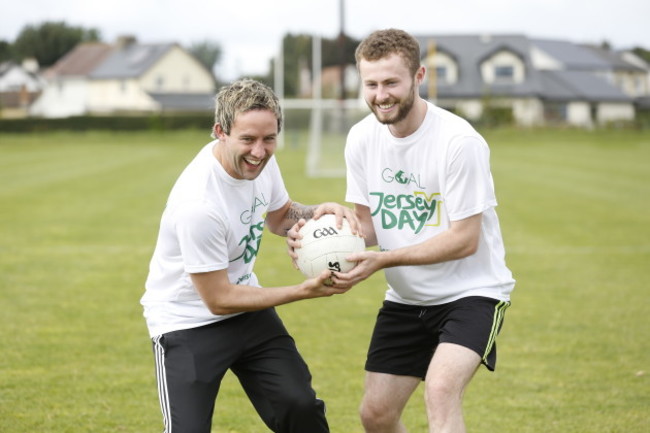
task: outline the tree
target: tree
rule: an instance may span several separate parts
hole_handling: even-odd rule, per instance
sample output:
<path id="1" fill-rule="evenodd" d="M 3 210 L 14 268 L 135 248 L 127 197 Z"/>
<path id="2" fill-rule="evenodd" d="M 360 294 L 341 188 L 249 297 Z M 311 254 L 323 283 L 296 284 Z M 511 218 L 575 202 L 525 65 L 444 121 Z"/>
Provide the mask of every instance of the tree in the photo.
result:
<path id="1" fill-rule="evenodd" d="M 294 97 L 298 96 L 300 90 L 299 87 L 301 70 L 306 66 L 311 71 L 312 45 L 312 37 L 306 34 L 294 35 L 288 33 L 283 39 L 284 79 L 284 92 L 285 96 Z"/>
<path id="2" fill-rule="evenodd" d="M 12 58 L 12 47 L 10 43 L 4 40 L 0 40 L 0 63 L 11 60 Z"/>
<path id="3" fill-rule="evenodd" d="M 306 68 L 313 76 L 312 65 L 312 36 L 305 34 L 293 35 L 288 32 L 283 39 L 284 77 L 284 91 L 286 96 L 295 97 L 299 94 L 299 84 L 301 71 Z M 360 41 L 344 36 L 343 46 L 344 52 L 342 58 L 341 54 L 341 41 L 337 38 L 332 39 L 324 38 L 321 39 L 322 48 L 321 50 L 322 54 L 321 65 L 323 68 L 331 66 L 340 65 L 342 59 L 346 63 L 351 64 L 355 63 L 354 53 Z M 270 76 L 273 76 L 273 70 L 271 70 Z"/>
<path id="4" fill-rule="evenodd" d="M 188 50 L 194 56 L 213 74 L 213 67 L 221 61 L 222 51 L 220 44 L 207 40 L 199 42 L 195 42 L 191 44 Z"/>
<path id="5" fill-rule="evenodd" d="M 13 45 L 14 57 L 19 60 L 28 57 L 35 57 L 41 66 L 51 66 L 59 59 L 77 45 L 82 42 L 100 41 L 100 35 L 99 30 L 68 26 L 65 22 L 45 22 L 39 25 L 26 25 L 19 34 Z"/>
<path id="6" fill-rule="evenodd" d="M 322 51 L 323 56 L 322 61 L 322 66 L 324 67 L 340 65 L 342 61 L 346 64 L 356 64 L 355 51 L 360 42 L 361 41 L 348 37 L 347 35 L 343 35 L 343 40 L 341 41 L 340 37 L 333 39 L 323 39 L 322 42 L 323 46 Z M 341 49 L 343 49 L 343 53 L 341 53 Z"/>
<path id="7" fill-rule="evenodd" d="M 636 47 L 631 51 L 634 53 L 645 61 L 650 64 L 650 50 L 646 49 L 642 47 Z"/>

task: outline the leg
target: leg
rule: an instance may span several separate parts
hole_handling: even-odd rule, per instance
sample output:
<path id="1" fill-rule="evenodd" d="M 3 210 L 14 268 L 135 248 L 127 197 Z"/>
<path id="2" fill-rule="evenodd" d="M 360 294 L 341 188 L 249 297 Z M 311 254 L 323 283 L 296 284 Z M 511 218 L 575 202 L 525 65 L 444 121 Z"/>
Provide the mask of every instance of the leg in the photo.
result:
<path id="1" fill-rule="evenodd" d="M 293 341 L 273 310 L 259 313 L 255 326 L 257 338 L 256 344 L 248 348 L 239 360 L 233 365 L 232 370 L 236 375 L 260 416 L 269 428 L 276 433 L 328 433 L 329 429 L 325 416 L 325 406 L 323 401 L 317 398 L 311 384 L 311 375 L 306 364 L 300 355 Z"/>
<path id="2" fill-rule="evenodd" d="M 464 391 L 480 364 L 481 358 L 477 353 L 460 345 L 448 343 L 440 343 L 430 364 L 425 381 L 425 400 L 429 424 L 429 431 L 437 433 L 465 433 L 465 428 L 462 411 L 462 402 Z"/>
<path id="3" fill-rule="evenodd" d="M 485 364 L 489 370 L 494 370 L 496 363 L 496 350 L 495 339 L 501 327 L 505 310 L 509 307 L 509 302 L 480 297 L 468 297 L 432 309 L 424 316 L 431 329 L 436 329 L 438 323 L 442 324 L 439 329 L 440 341 L 429 364 L 425 380 L 425 395 L 430 431 L 438 433 L 464 433 L 465 429 L 462 411 L 462 402 L 464 391 L 481 363 Z"/>
<path id="4" fill-rule="evenodd" d="M 368 356 L 365 367 L 367 372 L 366 377 L 365 391 L 360 410 L 361 421 L 367 433 L 405 433 L 406 429 L 400 419 L 405 406 L 414 391 L 424 378 L 433 353 L 432 338 L 423 325 L 420 317 L 422 308 L 385 301 L 379 312 L 368 351 Z"/>
<path id="5" fill-rule="evenodd" d="M 201 353 L 196 353 L 179 333 L 171 333 L 154 339 L 154 348 L 159 398 L 166 433 L 179 431 L 191 433 L 206 433 L 210 432 L 215 399 L 219 389 L 220 383 L 226 369 L 218 369 L 216 365 L 203 368 L 205 360 Z M 188 335 L 187 340 L 192 340 Z"/>
<path id="6" fill-rule="evenodd" d="M 409 376 L 401 376 L 381 373 L 367 372 L 365 386 L 365 391 L 360 410 L 361 420 L 366 433 L 405 433 L 406 429 L 399 419 L 408 400 L 421 381 L 420 378 Z"/>
<path id="7" fill-rule="evenodd" d="M 218 393 L 223 376 L 240 354 L 248 339 L 243 330 L 250 315 L 244 314 L 223 321 L 200 327 L 171 332 L 154 338 L 153 343 L 157 375 L 159 396 L 165 429 L 165 433 L 210 433 L 216 397 Z"/>

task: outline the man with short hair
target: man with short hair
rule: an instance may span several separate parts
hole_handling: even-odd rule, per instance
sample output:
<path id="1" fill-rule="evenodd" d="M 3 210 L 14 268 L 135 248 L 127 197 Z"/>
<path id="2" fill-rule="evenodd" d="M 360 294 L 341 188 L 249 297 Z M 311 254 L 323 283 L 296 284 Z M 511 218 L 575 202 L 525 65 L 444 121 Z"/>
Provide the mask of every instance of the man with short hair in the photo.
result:
<path id="1" fill-rule="evenodd" d="M 347 274 L 335 273 L 334 281 L 339 288 L 353 285 L 384 269 L 388 285 L 384 303 L 379 312 L 367 357 L 365 391 L 360 410 L 363 425 L 367 433 L 406 432 L 400 418 L 408 399 L 423 380 L 430 433 L 465 433 L 462 409 L 463 392 L 481 363 L 493 371 L 496 363 L 496 339 L 515 283 L 510 270 L 506 267 L 504 247 L 495 208 L 497 204 L 490 170 L 488 145 L 469 123 L 421 98 L 418 90 L 425 77 L 425 69 L 420 62 L 420 48 L 417 40 L 403 30 L 390 29 L 373 32 L 357 47 L 356 58 L 364 98 L 373 113 L 351 128 L 346 142 L 347 186 L 346 201 L 353 203 L 368 245 L 379 245 L 379 251 L 366 251 L 347 258 L 360 263 Z"/>
<path id="2" fill-rule="evenodd" d="M 356 230 L 357 222 L 351 209 L 334 203 L 325 203 L 318 206 L 305 206 L 290 200 L 274 155 L 282 122 L 282 114 L 278 99 L 269 87 L 252 80 L 241 80 L 221 89 L 217 96 L 213 134 L 216 139 L 204 147 L 178 178 L 170 194 L 162 216 L 157 244 L 151 260 L 145 293 L 141 300 L 154 350 L 160 401 L 166 433 L 209 433 L 216 398 L 222 378 L 228 369 L 235 374 L 265 424 L 274 432 L 313 433 L 329 431 L 324 404 L 312 389 L 310 372 L 273 307 L 294 301 L 344 293 L 348 289 L 325 286 L 329 271 L 296 285 L 261 288 L 253 269 L 265 225 L 272 233 L 282 236 L 299 220 L 331 213 L 336 214 L 339 225 L 345 217 Z"/>

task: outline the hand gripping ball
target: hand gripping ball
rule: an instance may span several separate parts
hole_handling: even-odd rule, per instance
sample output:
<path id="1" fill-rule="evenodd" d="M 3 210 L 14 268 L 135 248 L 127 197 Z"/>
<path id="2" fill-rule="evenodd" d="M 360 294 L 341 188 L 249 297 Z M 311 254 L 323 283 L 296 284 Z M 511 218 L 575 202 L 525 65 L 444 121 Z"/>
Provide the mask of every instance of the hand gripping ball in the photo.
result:
<path id="1" fill-rule="evenodd" d="M 303 237 L 300 241 L 302 247 L 296 249 L 298 267 L 305 276 L 311 278 L 318 276 L 325 268 L 333 271 L 346 272 L 352 269 L 357 264 L 344 259 L 352 253 L 363 251 L 365 247 L 364 239 L 352 233 L 348 222 L 344 217 L 342 228 L 337 228 L 335 216 L 331 214 L 324 214 L 317 220 L 310 220 L 299 230 Z"/>

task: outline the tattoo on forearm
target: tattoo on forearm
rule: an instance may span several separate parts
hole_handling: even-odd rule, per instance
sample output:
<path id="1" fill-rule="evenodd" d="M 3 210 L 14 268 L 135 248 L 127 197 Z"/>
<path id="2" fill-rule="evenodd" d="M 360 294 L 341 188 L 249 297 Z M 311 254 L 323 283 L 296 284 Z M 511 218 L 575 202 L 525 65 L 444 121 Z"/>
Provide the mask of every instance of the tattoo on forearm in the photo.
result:
<path id="1" fill-rule="evenodd" d="M 303 218 L 307 220 L 313 217 L 314 211 L 317 206 L 307 206 L 293 201 L 286 215 L 286 219 L 291 220 L 292 224 L 296 223 L 299 219 Z"/>

